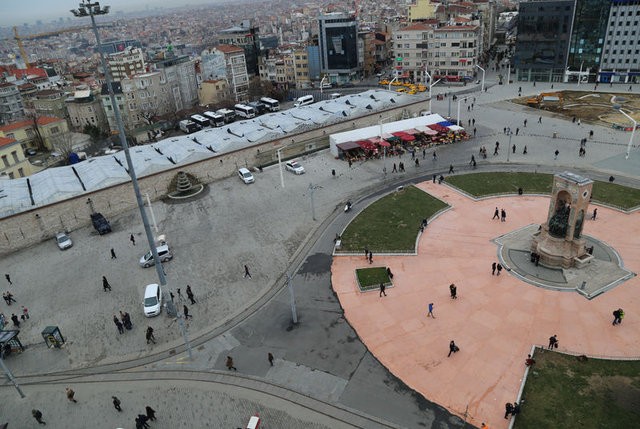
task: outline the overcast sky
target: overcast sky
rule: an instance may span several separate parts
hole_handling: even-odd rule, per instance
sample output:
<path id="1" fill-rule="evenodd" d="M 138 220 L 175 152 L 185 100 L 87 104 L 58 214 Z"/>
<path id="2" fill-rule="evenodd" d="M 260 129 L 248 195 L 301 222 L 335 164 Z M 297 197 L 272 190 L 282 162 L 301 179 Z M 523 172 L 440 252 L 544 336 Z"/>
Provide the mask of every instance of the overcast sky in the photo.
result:
<path id="1" fill-rule="evenodd" d="M 24 23 L 35 23 L 38 19 L 47 22 L 62 17 L 72 16 L 69 11 L 78 7 L 81 0 L 0 0 L 0 26 L 6 26 L 21 25 Z M 213 2 L 213 0 L 104 0 L 100 0 L 101 6 L 106 5 L 111 6 L 111 12 L 120 11 L 124 11 L 141 10 L 147 7 L 151 9 L 158 7 L 164 7 L 169 8 L 187 4 L 193 5 Z"/>

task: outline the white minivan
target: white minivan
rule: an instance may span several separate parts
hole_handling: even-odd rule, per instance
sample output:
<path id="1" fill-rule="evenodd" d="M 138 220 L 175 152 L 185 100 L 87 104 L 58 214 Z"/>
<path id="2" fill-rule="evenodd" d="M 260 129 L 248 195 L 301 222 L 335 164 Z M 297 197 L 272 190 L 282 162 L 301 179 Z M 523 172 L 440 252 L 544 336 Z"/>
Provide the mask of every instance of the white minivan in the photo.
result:
<path id="1" fill-rule="evenodd" d="M 159 258 L 161 262 L 165 262 L 170 260 L 174 257 L 168 245 L 164 244 L 163 245 L 157 246 L 156 249 Z M 141 257 L 139 261 L 139 265 L 144 268 L 147 268 L 155 264 L 152 252 L 150 251 Z"/>
<path id="2" fill-rule="evenodd" d="M 294 107 L 298 107 L 314 103 L 314 96 L 312 95 L 304 95 L 306 96 L 299 97 L 294 103 Z"/>

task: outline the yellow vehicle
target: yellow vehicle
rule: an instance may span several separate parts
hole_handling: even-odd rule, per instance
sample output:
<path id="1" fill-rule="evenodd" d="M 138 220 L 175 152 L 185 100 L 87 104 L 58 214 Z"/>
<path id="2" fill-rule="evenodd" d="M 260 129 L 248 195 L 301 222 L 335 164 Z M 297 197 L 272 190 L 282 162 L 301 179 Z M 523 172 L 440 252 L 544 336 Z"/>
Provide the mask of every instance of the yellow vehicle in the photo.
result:
<path id="1" fill-rule="evenodd" d="M 398 88 L 396 91 L 396 92 L 403 93 L 407 92 L 406 88 Z"/>
<path id="2" fill-rule="evenodd" d="M 401 86 L 404 84 L 400 83 L 402 82 L 396 81 L 391 84 L 394 86 Z"/>
<path id="3" fill-rule="evenodd" d="M 408 94 L 412 94 L 412 95 L 417 93 L 418 92 L 414 89 L 412 89 L 408 91 Z"/>
<path id="4" fill-rule="evenodd" d="M 418 85 L 417 90 L 420 92 L 425 92 L 427 90 L 426 86 L 422 85 Z"/>
<path id="5" fill-rule="evenodd" d="M 387 80 L 383 80 L 379 81 L 379 84 L 382 85 L 388 85 L 389 83 L 389 81 Z"/>

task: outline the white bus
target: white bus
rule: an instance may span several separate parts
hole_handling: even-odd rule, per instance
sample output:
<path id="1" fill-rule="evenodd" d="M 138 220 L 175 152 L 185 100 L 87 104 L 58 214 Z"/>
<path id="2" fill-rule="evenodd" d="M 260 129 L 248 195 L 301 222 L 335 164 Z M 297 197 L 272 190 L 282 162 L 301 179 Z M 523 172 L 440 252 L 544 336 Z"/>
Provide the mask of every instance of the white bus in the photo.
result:
<path id="1" fill-rule="evenodd" d="M 280 110 L 279 101 L 268 97 L 262 97 L 261 99 L 260 97 L 260 102 L 264 103 L 267 107 L 267 109 L 271 112 L 275 112 Z"/>
<path id="2" fill-rule="evenodd" d="M 223 116 L 225 124 L 226 123 L 230 123 L 235 121 L 236 117 L 236 113 L 232 110 L 224 108 L 216 111 L 216 113 Z"/>
<path id="3" fill-rule="evenodd" d="M 294 107 L 298 107 L 314 103 L 314 96 L 312 95 L 306 95 L 301 97 L 300 97 L 295 101 L 294 106 Z"/>
<path id="4" fill-rule="evenodd" d="M 190 116 L 191 121 L 195 122 L 200 128 L 204 128 L 209 126 L 211 124 L 210 123 L 209 119 L 200 115 L 195 114 Z"/>
<path id="5" fill-rule="evenodd" d="M 245 118 L 249 119 L 257 117 L 256 116 L 256 111 L 253 107 L 242 104 L 235 104 L 234 108 L 236 115 Z"/>
<path id="6" fill-rule="evenodd" d="M 211 125 L 215 127 L 220 127 L 224 125 L 225 123 L 224 118 L 225 117 L 217 113 L 209 111 L 207 111 L 203 113 L 203 116 L 207 117 L 210 121 Z"/>

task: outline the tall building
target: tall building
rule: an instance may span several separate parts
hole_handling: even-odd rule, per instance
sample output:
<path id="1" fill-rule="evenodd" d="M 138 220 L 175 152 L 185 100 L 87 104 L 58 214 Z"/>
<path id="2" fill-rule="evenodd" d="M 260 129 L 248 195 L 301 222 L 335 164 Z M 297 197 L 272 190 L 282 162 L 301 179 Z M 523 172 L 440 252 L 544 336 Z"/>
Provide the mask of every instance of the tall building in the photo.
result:
<path id="1" fill-rule="evenodd" d="M 114 81 L 120 81 L 126 78 L 146 71 L 146 66 L 143 53 L 141 49 L 128 47 L 124 51 L 110 54 L 107 59 L 111 74 Z"/>
<path id="2" fill-rule="evenodd" d="M 609 24 L 606 35 L 598 79 L 599 82 L 614 82 L 635 83 L 640 81 L 640 28 L 638 24 L 640 20 L 640 3 L 636 0 L 617 0 L 612 2 L 608 20 Z"/>
<path id="3" fill-rule="evenodd" d="M 90 90 L 88 86 L 84 85 L 77 88 L 74 93 L 67 98 L 65 102 L 69 117 L 71 128 L 81 133 L 86 125 L 91 125 L 97 127 L 101 130 L 108 131 L 109 127 L 103 106 L 99 97 L 96 97 L 94 93 Z"/>
<path id="4" fill-rule="evenodd" d="M 38 116 L 49 116 L 67 119 L 68 114 L 66 109 L 64 91 L 57 89 L 48 89 L 36 92 L 33 101 L 32 100 L 34 110 Z"/>
<path id="5" fill-rule="evenodd" d="M 191 59 L 187 56 L 179 56 L 158 61 L 153 63 L 154 71 L 158 71 L 162 73 L 165 80 L 169 83 L 175 104 L 175 111 L 188 109 L 198 104 L 198 84 L 195 65 L 196 61 Z"/>
<path id="6" fill-rule="evenodd" d="M 251 20 L 243 20 L 239 25 L 220 31 L 218 38 L 218 44 L 239 46 L 244 50 L 246 63 L 247 72 L 252 76 L 259 76 L 258 62 L 258 58 L 260 50 L 259 28 L 252 25 Z"/>
<path id="7" fill-rule="evenodd" d="M 125 49 L 129 47 L 136 48 L 142 48 L 141 43 L 137 40 L 130 39 L 126 40 L 103 41 L 99 47 L 106 56 L 112 54 L 125 51 Z"/>
<path id="8" fill-rule="evenodd" d="M 581 69 L 589 69 L 593 76 L 599 70 L 607 28 L 610 7 L 618 0 L 577 0 L 575 4 L 575 10 L 570 40 L 567 66 L 574 71 Z M 638 21 L 636 17 L 629 20 L 623 20 L 623 29 L 631 30 L 631 25 L 635 19 L 634 27 L 638 27 Z"/>
<path id="9" fill-rule="evenodd" d="M 220 45 L 213 49 L 203 51 L 201 67 L 202 67 L 202 75 L 205 80 L 214 80 L 223 79 L 227 81 L 232 96 L 237 100 L 244 100 L 248 97 L 249 83 L 249 76 L 245 54 L 245 50 L 238 46 L 226 45 Z"/>
<path id="10" fill-rule="evenodd" d="M 575 0 L 535 0 L 520 2 L 516 46 L 513 58 L 517 81 L 536 81 L 561 82 L 565 79 L 574 12 Z"/>
<path id="11" fill-rule="evenodd" d="M 360 70 L 358 63 L 357 28 L 357 22 L 356 17 L 338 12 L 334 12 L 319 16 L 319 42 L 321 73 L 326 74 L 330 82 L 340 84 L 354 79 Z"/>
<path id="12" fill-rule="evenodd" d="M 6 124 L 17 120 L 25 116 L 25 114 L 21 96 L 18 87 L 11 83 L 5 82 L 7 83 L 0 83 L 0 124 Z"/>

